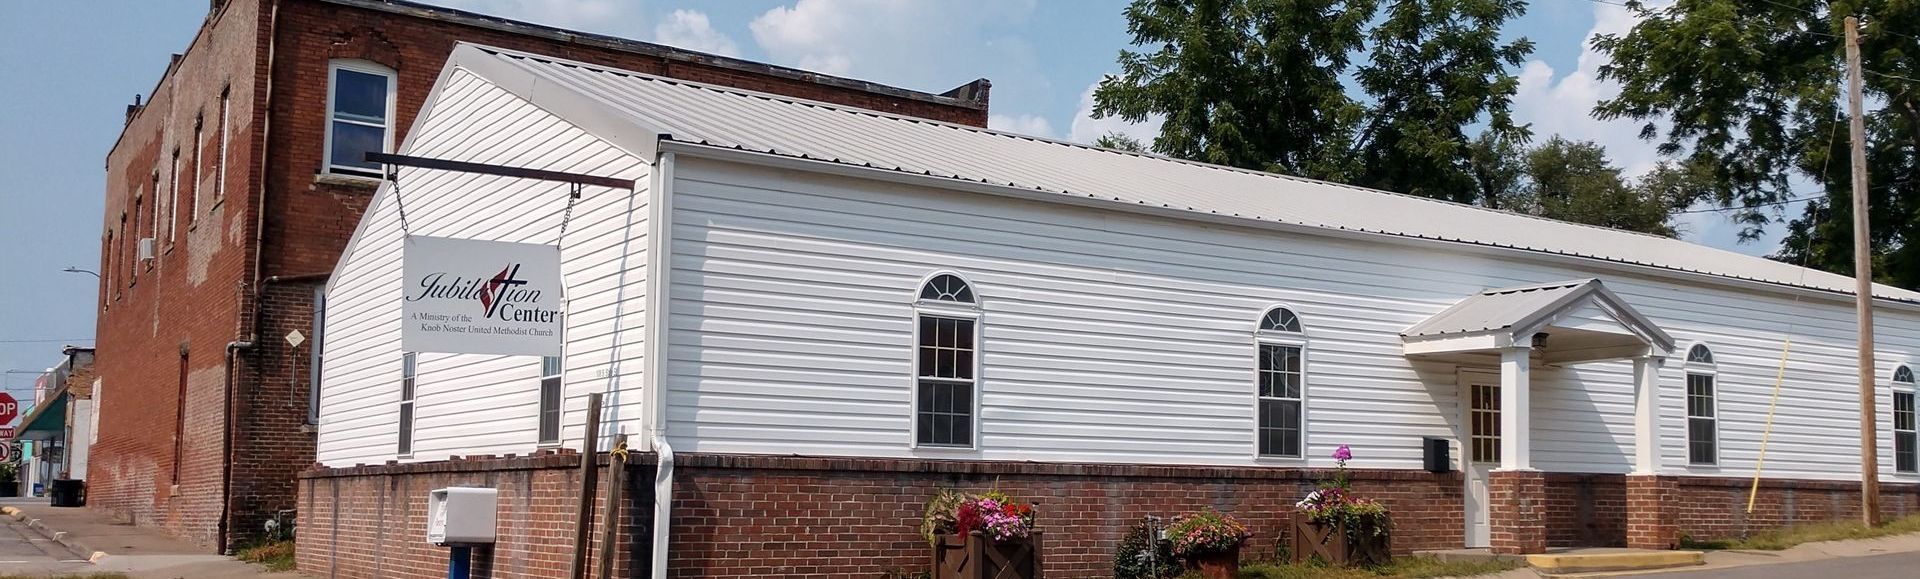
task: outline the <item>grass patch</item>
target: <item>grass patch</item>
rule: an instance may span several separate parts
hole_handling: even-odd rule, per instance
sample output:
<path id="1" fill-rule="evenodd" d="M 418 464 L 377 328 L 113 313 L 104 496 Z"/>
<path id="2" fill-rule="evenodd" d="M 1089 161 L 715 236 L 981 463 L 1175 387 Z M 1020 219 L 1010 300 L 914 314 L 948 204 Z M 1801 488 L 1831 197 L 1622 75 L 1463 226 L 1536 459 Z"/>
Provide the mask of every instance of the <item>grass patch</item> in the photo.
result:
<path id="1" fill-rule="evenodd" d="M 1858 521 L 1840 521 L 1787 527 L 1759 532 L 1743 538 L 1698 539 L 1684 536 L 1680 540 L 1682 548 L 1716 550 L 1726 549 L 1745 550 L 1782 550 L 1805 543 L 1838 540 L 1865 539 L 1920 532 L 1920 514 L 1885 522 L 1879 527 L 1868 527 Z"/>
<path id="2" fill-rule="evenodd" d="M 1507 561 L 1444 562 L 1436 558 L 1421 556 L 1395 557 L 1390 565 L 1370 568 L 1345 568 L 1314 564 L 1276 563 L 1261 563 L 1242 566 L 1239 579 L 1376 579 L 1380 578 L 1415 579 L 1442 577 L 1462 577 L 1502 572 L 1521 567 L 1522 563 Z"/>
<path id="3" fill-rule="evenodd" d="M 247 562 L 260 564 L 273 572 L 291 571 L 295 569 L 295 541 L 287 540 L 262 544 L 241 550 L 236 554 L 236 558 Z"/>

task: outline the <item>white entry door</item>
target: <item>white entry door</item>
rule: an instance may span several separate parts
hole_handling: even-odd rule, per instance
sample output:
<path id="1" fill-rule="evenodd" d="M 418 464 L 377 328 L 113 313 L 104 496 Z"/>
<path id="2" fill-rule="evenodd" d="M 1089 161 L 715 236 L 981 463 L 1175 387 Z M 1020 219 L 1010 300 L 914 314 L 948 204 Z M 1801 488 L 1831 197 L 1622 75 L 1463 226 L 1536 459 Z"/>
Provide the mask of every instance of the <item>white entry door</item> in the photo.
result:
<path id="1" fill-rule="evenodd" d="M 1462 373 L 1460 382 L 1464 429 L 1463 458 L 1466 484 L 1465 495 L 1465 546 L 1469 548 L 1489 547 L 1490 540 L 1488 474 L 1500 464 L 1500 389 L 1498 376 L 1475 373 L 1471 374 Z"/>

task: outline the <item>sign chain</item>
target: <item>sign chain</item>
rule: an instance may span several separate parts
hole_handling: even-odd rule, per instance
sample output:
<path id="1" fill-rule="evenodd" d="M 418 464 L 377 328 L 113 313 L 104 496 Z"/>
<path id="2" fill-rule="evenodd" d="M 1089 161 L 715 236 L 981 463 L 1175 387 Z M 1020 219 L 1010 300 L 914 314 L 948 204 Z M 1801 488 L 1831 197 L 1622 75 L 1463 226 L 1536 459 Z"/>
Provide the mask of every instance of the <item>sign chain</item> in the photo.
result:
<path id="1" fill-rule="evenodd" d="M 564 236 L 576 202 L 582 195 L 582 185 L 579 183 L 570 183 L 570 192 L 559 229 L 559 238 L 556 242 L 557 246 L 564 247 Z"/>
<path id="2" fill-rule="evenodd" d="M 387 178 L 392 184 L 391 189 L 403 232 L 403 236 L 410 236 L 410 232 L 402 201 L 400 181 L 397 167 L 389 167 L 387 170 Z"/>

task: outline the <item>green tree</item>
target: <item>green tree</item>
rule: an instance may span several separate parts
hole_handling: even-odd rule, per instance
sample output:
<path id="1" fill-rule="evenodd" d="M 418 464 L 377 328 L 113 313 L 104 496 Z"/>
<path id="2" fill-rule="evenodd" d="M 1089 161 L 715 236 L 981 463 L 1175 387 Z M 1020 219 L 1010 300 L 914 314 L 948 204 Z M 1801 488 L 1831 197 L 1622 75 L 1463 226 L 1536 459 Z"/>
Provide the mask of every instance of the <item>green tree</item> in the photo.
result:
<path id="1" fill-rule="evenodd" d="M 1159 153 L 1211 163 L 1288 173 L 1459 201 L 1472 201 L 1478 195 L 1468 154 L 1474 142 L 1467 129 L 1478 124 L 1503 138 L 1524 138 L 1525 128 L 1513 125 L 1508 109 L 1518 81 L 1511 72 L 1533 48 L 1530 41 L 1499 42 L 1501 24 L 1524 13 L 1523 0 L 1136 0 L 1125 10 L 1136 49 L 1120 52 L 1120 75 L 1107 77 L 1095 91 L 1095 114 L 1139 122 L 1156 113 L 1166 117 L 1151 148 Z"/>
<path id="2" fill-rule="evenodd" d="M 1114 131 L 1098 137 L 1092 145 L 1099 147 L 1141 153 L 1148 152 L 1148 147 L 1138 139 L 1120 132 Z"/>
<path id="3" fill-rule="evenodd" d="M 1604 147 L 1590 141 L 1572 141 L 1556 135 L 1536 147 L 1503 146 L 1486 138 L 1476 139 L 1473 160 L 1477 175 L 1493 175 L 1482 179 L 1481 205 L 1565 221 L 1674 237 L 1679 233 L 1671 224 L 1674 213 L 1692 204 L 1701 194 L 1695 177 L 1679 164 L 1663 163 L 1631 182 L 1607 157 Z"/>
<path id="4" fill-rule="evenodd" d="M 1844 121 L 1844 16 L 1860 16 L 1865 91 L 1872 110 L 1868 122 L 1870 205 L 1877 279 L 1904 287 L 1920 287 L 1920 248 L 1906 242 L 1920 235 L 1920 192 L 1915 179 L 1920 147 L 1920 80 L 1920 4 L 1912 0 L 1766 0 L 1684 0 L 1664 9 L 1628 2 L 1643 19 L 1627 34 L 1597 36 L 1593 46 L 1612 57 L 1599 76 L 1621 83 L 1622 92 L 1594 109 L 1600 119 L 1632 119 L 1643 123 L 1642 136 L 1657 143 L 1662 153 L 1695 168 L 1713 200 L 1736 211 L 1747 238 L 1757 237 L 1782 214 L 1779 207 L 1804 197 L 1826 197 L 1807 203 L 1788 224 L 1788 237 L 1775 257 L 1841 273 L 1852 273 L 1849 168 Z M 1817 190 L 1795 192 L 1795 177 L 1813 182 Z"/>

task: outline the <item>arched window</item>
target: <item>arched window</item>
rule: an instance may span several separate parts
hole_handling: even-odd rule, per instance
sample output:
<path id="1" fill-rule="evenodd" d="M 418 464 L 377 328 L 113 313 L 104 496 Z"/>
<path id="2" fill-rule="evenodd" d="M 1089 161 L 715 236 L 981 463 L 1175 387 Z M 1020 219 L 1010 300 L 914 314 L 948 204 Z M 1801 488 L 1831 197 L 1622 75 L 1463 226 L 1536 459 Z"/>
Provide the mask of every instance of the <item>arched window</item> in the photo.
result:
<path id="1" fill-rule="evenodd" d="M 979 341 L 979 313 L 976 295 L 967 282 L 956 274 L 940 273 L 929 278 L 919 289 L 915 320 L 915 444 L 921 446 L 965 448 L 974 446 L 978 389 L 977 376 Z"/>
<path id="2" fill-rule="evenodd" d="M 1306 342 L 1299 317 L 1286 307 L 1272 307 L 1262 315 L 1255 334 L 1257 366 L 1257 423 L 1255 435 L 1257 456 L 1295 458 L 1302 457 L 1304 425 L 1305 355 Z"/>
<path id="3" fill-rule="evenodd" d="M 1717 465 L 1717 369 L 1712 352 L 1705 344 L 1696 344 L 1688 351 L 1686 364 L 1686 403 L 1689 464 L 1702 465 Z"/>
<path id="4" fill-rule="evenodd" d="M 1913 373 L 1909 366 L 1901 365 L 1896 368 L 1892 375 L 1893 433 L 1896 473 L 1913 473 L 1920 472 L 1920 462 L 1916 447 L 1916 420 L 1915 409 L 1916 387 Z"/>
<path id="5" fill-rule="evenodd" d="M 1690 348 L 1686 360 L 1688 364 L 1703 364 L 1710 365 L 1714 364 L 1713 356 L 1709 348 L 1703 344 L 1696 344 Z"/>

